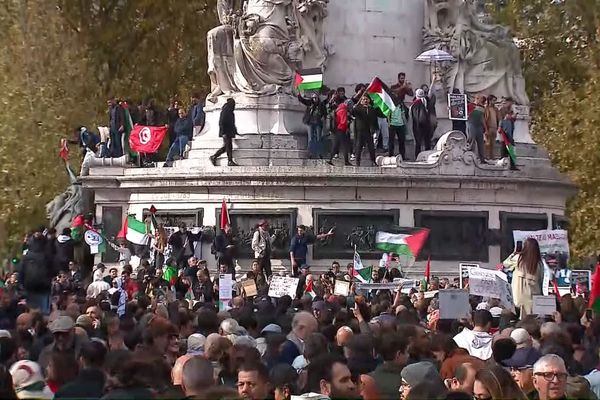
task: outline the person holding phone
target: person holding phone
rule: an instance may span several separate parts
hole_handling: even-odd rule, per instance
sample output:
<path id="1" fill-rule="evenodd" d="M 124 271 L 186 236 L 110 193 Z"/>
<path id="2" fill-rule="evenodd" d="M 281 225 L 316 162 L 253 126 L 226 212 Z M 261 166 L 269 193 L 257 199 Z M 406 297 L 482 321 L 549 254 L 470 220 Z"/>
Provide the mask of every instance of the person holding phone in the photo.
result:
<path id="1" fill-rule="evenodd" d="M 292 268 L 292 275 L 296 278 L 299 274 L 299 268 L 306 263 L 309 244 L 313 244 L 317 240 L 323 240 L 333 235 L 333 228 L 326 233 L 315 235 L 311 233 L 307 233 L 305 225 L 299 225 L 297 228 L 297 234 L 292 238 L 289 251 Z"/>

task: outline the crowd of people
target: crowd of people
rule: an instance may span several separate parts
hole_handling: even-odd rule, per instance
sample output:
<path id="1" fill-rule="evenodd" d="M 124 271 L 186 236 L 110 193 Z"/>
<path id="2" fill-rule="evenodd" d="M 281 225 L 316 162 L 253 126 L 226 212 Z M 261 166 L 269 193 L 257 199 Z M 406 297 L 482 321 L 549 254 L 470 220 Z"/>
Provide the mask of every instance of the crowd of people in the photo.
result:
<path id="1" fill-rule="evenodd" d="M 434 136 L 437 126 L 436 96 L 432 87 L 425 84 L 415 90 L 406 79 L 406 73 L 400 72 L 397 82 L 390 86 L 389 92 L 396 107 L 387 117 L 374 105 L 366 92 L 367 84 L 357 84 L 351 97 L 347 97 L 345 88 L 313 90 L 306 96 L 298 93 L 298 100 L 306 107 L 302 122 L 307 126 L 308 154 L 309 159 L 326 159 L 331 166 L 337 158 L 343 158 L 345 166 L 361 165 L 362 153 L 366 146 L 371 165 L 375 165 L 376 148 L 381 148 L 382 153 L 391 157 L 400 155 L 403 160 L 407 160 L 406 143 L 414 138 L 414 159 L 423 151 L 432 150 L 434 146 Z M 77 127 L 78 141 L 85 150 L 89 149 L 100 157 L 121 157 L 127 148 L 125 131 L 128 123 L 149 126 L 167 126 L 169 148 L 164 166 L 171 167 L 176 157 L 183 158 L 186 146 L 204 127 L 206 119 L 200 94 L 193 94 L 188 111 L 175 96 L 164 111 L 151 99 L 144 103 L 132 104 L 112 97 L 108 99 L 108 126 L 97 134 L 84 127 Z M 500 129 L 505 133 L 510 144 L 514 145 L 515 116 L 512 98 L 503 99 L 500 104 L 494 95 L 479 95 L 474 97 L 467 107 L 467 120 L 452 120 L 452 129 L 461 131 L 467 135 L 482 163 L 502 157 L 508 157 L 512 169 L 517 169 L 513 159 L 509 156 Z M 233 141 L 237 134 L 235 119 L 235 101 L 229 97 L 222 109 L 219 121 L 219 136 L 223 138 L 223 146 L 209 159 L 213 165 L 217 165 L 217 160 L 222 154 L 226 154 L 229 166 L 238 166 L 233 157 Z M 138 165 L 154 165 L 157 155 L 142 155 Z M 496 143 L 501 143 L 502 153 L 495 154 Z"/>
<path id="2" fill-rule="evenodd" d="M 531 314 L 529 299 L 541 289 L 539 249 L 531 238 L 512 260 L 515 311 L 495 299 L 470 296 L 471 311 L 469 317 L 453 320 L 440 318 L 439 291 L 459 286 L 458 280 L 432 277 L 426 287 L 405 290 L 361 289 L 353 278 L 352 264 L 343 267 L 336 261 L 324 275 L 313 275 L 306 261 L 305 246 L 332 233 L 315 236 L 300 227 L 290 246 L 290 260 L 299 279 L 296 296 L 269 297 L 269 285 L 273 278 L 268 223 L 264 220 L 251 241 L 255 257 L 250 270 L 234 283 L 232 300 L 219 298 L 219 274 L 228 274 L 231 256 L 227 229 L 215 239 L 214 252 L 220 261 L 217 274 L 188 252 L 187 244 L 195 238 L 183 227 L 167 241 L 174 250 L 167 258 L 143 259 L 135 269 L 123 258 L 122 266 L 108 268 L 99 263 L 89 273 L 80 267 L 68 229 L 57 236 L 53 230 L 40 228 L 26 238 L 21 259 L 7 275 L 0 290 L 0 398 L 5 399 L 179 399 L 406 399 L 597 399 L 600 394 L 599 350 L 600 346 L 600 317 L 586 309 L 587 298 L 566 294 L 557 302 L 558 312 L 546 317 Z M 393 282 L 398 270 L 374 269 L 372 282 Z M 347 281 L 351 289 L 346 296 L 333 294 L 336 281 Z M 244 282 L 253 281 L 256 291 L 249 295 Z"/>

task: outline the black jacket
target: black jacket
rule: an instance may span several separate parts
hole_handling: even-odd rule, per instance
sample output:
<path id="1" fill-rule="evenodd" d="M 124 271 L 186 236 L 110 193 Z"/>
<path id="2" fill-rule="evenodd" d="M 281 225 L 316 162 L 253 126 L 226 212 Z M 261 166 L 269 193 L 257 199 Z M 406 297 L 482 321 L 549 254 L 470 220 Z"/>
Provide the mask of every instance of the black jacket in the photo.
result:
<path id="1" fill-rule="evenodd" d="M 68 236 L 64 235 L 59 235 L 56 240 L 56 250 L 55 259 L 56 265 L 59 270 L 67 270 L 69 262 L 74 259 L 74 243 L 72 239 Z"/>
<path id="2" fill-rule="evenodd" d="M 235 107 L 235 103 L 227 101 L 223 106 L 220 114 L 219 123 L 219 136 L 222 137 L 226 136 L 232 138 L 237 135 L 237 129 L 235 123 L 235 116 L 234 111 Z"/>
<path id="3" fill-rule="evenodd" d="M 303 119 L 303 124 L 318 124 L 322 125 L 325 117 L 327 115 L 327 111 L 325 103 L 320 101 L 320 100 L 315 103 L 310 99 L 307 99 L 298 94 L 298 98 L 300 102 L 306 106 L 306 108 Z"/>
<path id="4" fill-rule="evenodd" d="M 102 397 L 104 393 L 105 375 L 101 370 L 89 368 L 91 369 L 82 369 L 76 379 L 62 386 L 55 394 L 54 399 L 96 399 Z"/>
<path id="5" fill-rule="evenodd" d="M 19 282 L 21 282 L 25 290 L 31 293 L 50 293 L 52 280 L 57 273 L 54 267 L 54 264 L 46 252 L 46 239 L 34 237 L 30 240 L 27 253 L 21 261 Z"/>
<path id="6" fill-rule="evenodd" d="M 379 129 L 378 121 L 377 118 L 382 118 L 386 116 L 377 109 L 370 107 L 366 107 L 360 104 L 357 105 L 352 108 L 352 114 L 355 118 L 355 130 L 357 134 L 364 134 L 368 133 L 369 134 Z"/>

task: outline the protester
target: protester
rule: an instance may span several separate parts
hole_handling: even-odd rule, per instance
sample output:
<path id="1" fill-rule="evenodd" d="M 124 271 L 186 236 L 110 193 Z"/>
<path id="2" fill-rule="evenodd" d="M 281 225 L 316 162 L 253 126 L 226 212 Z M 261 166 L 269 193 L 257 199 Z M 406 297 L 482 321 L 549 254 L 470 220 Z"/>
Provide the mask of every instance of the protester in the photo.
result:
<path id="1" fill-rule="evenodd" d="M 390 89 L 397 94 L 398 98 L 400 102 L 404 102 L 406 100 L 406 96 L 410 96 L 410 97 L 414 96 L 414 93 L 411 82 L 406 82 L 406 75 L 404 72 L 400 72 L 397 76 L 398 82 L 392 85 Z"/>
<path id="2" fill-rule="evenodd" d="M 489 95 L 487 98 L 487 103 L 484 110 L 484 125 L 485 133 L 484 137 L 485 155 L 486 159 L 494 159 L 494 147 L 496 136 L 500 121 L 499 115 L 499 111 L 496 107 L 497 98 L 493 95 Z"/>
<path id="3" fill-rule="evenodd" d="M 122 135 L 124 131 L 124 115 L 123 110 L 114 97 L 110 97 L 107 102 L 108 107 L 109 121 L 108 125 L 109 129 L 109 133 L 108 156 L 114 158 L 123 156 Z"/>
<path id="4" fill-rule="evenodd" d="M 237 134 L 237 129 L 235 121 L 235 100 L 232 98 L 228 98 L 221 110 L 219 121 L 219 135 L 223 140 L 223 146 L 215 152 L 216 153 L 209 158 L 211 163 L 216 167 L 217 159 L 224 153 L 226 153 L 228 161 L 228 166 L 239 166 L 233 159 L 233 140 Z"/>
<path id="5" fill-rule="evenodd" d="M 512 279 L 512 293 L 515 306 L 520 310 L 521 319 L 526 315 L 533 313 L 533 295 L 542 295 L 542 286 L 544 270 L 543 266 L 538 241 L 532 238 L 529 238 L 524 241 L 522 251 L 518 256 Z"/>
<path id="6" fill-rule="evenodd" d="M 193 133 L 194 136 L 198 135 L 204 128 L 205 124 L 205 117 L 204 106 L 202 102 L 201 97 L 199 93 L 194 93 L 191 98 L 191 109 L 189 114 L 192 120 L 194 132 Z"/>
<path id="7" fill-rule="evenodd" d="M 398 140 L 398 148 L 399 154 L 404 161 L 406 159 L 405 148 L 405 143 L 407 132 L 408 110 L 397 93 L 393 98 L 396 107 L 390 117 L 389 136 L 388 155 L 391 157 L 395 155 L 395 141 Z"/>
<path id="8" fill-rule="evenodd" d="M 337 106 L 334 112 L 333 125 L 333 143 L 331 155 L 328 164 L 333 165 L 334 156 L 338 154 L 341 148 L 344 161 L 344 166 L 352 166 L 349 160 L 349 155 L 352 151 L 351 147 L 350 130 L 351 109 L 352 101 L 347 99 L 346 101 L 340 102 Z"/>
<path id="9" fill-rule="evenodd" d="M 567 381 L 568 375 L 564 361 L 558 356 L 554 354 L 549 354 L 540 358 L 533 366 L 533 384 L 537 392 L 538 400 L 555 400 L 566 399 Z"/>
<path id="10" fill-rule="evenodd" d="M 359 104 L 355 105 L 352 110 L 352 114 L 355 119 L 356 141 L 355 158 L 356 156 L 356 166 L 360 166 L 363 150 L 366 144 L 370 156 L 371 166 L 375 166 L 375 149 L 373 139 L 373 133 L 378 130 L 378 122 L 377 118 L 383 115 L 379 110 L 372 107 L 370 98 L 366 95 L 363 95 L 360 99 Z"/>
<path id="11" fill-rule="evenodd" d="M 486 101 L 485 96 L 479 95 L 475 97 L 474 104 L 474 108 L 468 115 L 468 119 L 467 123 L 468 127 L 468 134 L 470 141 L 476 145 L 478 158 L 481 163 L 485 163 L 484 142 L 485 127 L 484 122 L 485 105 Z"/>
<path id="12" fill-rule="evenodd" d="M 297 228 L 297 234 L 291 239 L 289 255 L 292 267 L 292 276 L 298 276 L 300 266 L 306 264 L 308 249 L 308 245 L 313 244 L 318 240 L 323 240 L 333 235 L 332 231 L 325 233 L 315 235 L 311 233 L 306 233 L 307 228 L 303 225 L 299 225 Z"/>
<path id="13" fill-rule="evenodd" d="M 512 378 L 510 374 L 505 369 L 498 365 L 492 365 L 477 372 L 475 379 L 473 392 L 474 396 L 473 398 L 479 400 L 485 399 L 498 400 L 510 399 L 521 400 L 526 400 L 527 398 Z"/>
<path id="14" fill-rule="evenodd" d="M 307 126 L 309 158 L 312 159 L 317 159 L 322 157 L 321 140 L 324 122 L 327 112 L 325 103 L 321 101 L 318 93 L 312 93 L 309 100 L 298 93 L 298 99 L 306 108 L 303 119 L 303 123 Z"/>
<path id="15" fill-rule="evenodd" d="M 416 97 L 411 106 L 409 111 L 412 122 L 412 128 L 415 141 L 415 158 L 416 160 L 419 154 L 422 150 L 428 151 L 432 149 L 432 143 L 433 131 L 430 110 L 430 103 L 423 89 L 416 89 Z"/>
<path id="16" fill-rule="evenodd" d="M 266 276 L 268 279 L 272 274 L 271 265 L 272 243 L 275 237 L 270 235 L 269 230 L 269 223 L 265 220 L 261 220 L 258 225 L 257 229 L 254 233 L 252 238 L 251 247 L 254 252 L 254 256 L 259 262 L 260 269 Z"/>
<path id="17" fill-rule="evenodd" d="M 492 316 L 490 312 L 486 310 L 476 310 L 473 314 L 473 320 L 474 328 L 471 330 L 465 327 L 454 339 L 458 346 L 467 350 L 471 356 L 473 356 L 485 361 L 492 357 L 492 336 L 489 332 L 492 324 Z"/>
<path id="18" fill-rule="evenodd" d="M 173 129 L 175 140 L 169 149 L 164 167 L 172 167 L 175 156 L 177 156 L 181 159 L 183 159 L 183 155 L 186 147 L 189 141 L 192 140 L 193 134 L 193 129 L 191 120 L 188 117 L 186 111 L 181 107 L 178 111 L 179 117 L 175 123 Z"/>

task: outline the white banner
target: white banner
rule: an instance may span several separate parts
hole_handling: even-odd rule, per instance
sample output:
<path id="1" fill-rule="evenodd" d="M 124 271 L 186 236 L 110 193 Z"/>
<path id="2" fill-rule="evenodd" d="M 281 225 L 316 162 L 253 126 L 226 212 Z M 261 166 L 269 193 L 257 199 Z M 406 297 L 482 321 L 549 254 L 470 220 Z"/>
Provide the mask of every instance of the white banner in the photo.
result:
<path id="1" fill-rule="evenodd" d="M 219 274 L 219 301 L 227 301 L 233 298 L 232 292 L 233 282 L 231 274 Z"/>
<path id="2" fill-rule="evenodd" d="M 296 296 L 296 292 L 299 280 L 298 278 L 277 276 L 273 275 L 269 286 L 268 297 L 279 298 L 288 294 L 293 300 Z"/>
<path id="3" fill-rule="evenodd" d="M 519 241 L 523 242 L 528 238 L 533 238 L 537 240 L 542 254 L 564 253 L 568 256 L 569 255 L 568 232 L 565 230 L 540 230 L 538 231 L 513 231 L 513 237 L 515 245 Z"/>
<path id="4" fill-rule="evenodd" d="M 500 299 L 504 307 L 508 309 L 514 309 L 514 305 L 511 286 L 508 282 L 506 274 L 501 271 L 490 270 L 482 268 L 473 267 L 469 269 L 469 292 L 470 294 L 484 297 Z"/>

